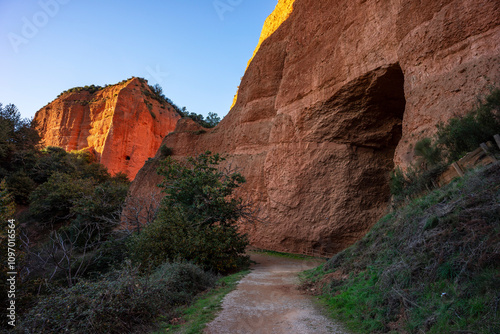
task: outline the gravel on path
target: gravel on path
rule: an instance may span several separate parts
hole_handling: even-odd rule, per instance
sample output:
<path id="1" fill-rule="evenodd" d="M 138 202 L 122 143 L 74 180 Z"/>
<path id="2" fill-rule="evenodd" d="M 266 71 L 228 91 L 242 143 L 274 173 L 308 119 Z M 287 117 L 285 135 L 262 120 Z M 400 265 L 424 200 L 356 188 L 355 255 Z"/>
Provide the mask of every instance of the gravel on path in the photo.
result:
<path id="1" fill-rule="evenodd" d="M 237 288 L 226 296 L 222 305 L 222 310 L 216 319 L 207 325 L 204 334 L 222 334 L 226 333 L 237 334 L 288 334 L 329 333 L 348 334 L 342 328 L 323 315 L 308 295 L 301 293 L 297 288 L 298 281 L 297 274 L 304 270 L 310 269 L 320 264 L 315 260 L 290 259 L 266 254 L 251 254 L 251 259 L 257 263 L 252 266 L 252 272 L 241 280 Z"/>

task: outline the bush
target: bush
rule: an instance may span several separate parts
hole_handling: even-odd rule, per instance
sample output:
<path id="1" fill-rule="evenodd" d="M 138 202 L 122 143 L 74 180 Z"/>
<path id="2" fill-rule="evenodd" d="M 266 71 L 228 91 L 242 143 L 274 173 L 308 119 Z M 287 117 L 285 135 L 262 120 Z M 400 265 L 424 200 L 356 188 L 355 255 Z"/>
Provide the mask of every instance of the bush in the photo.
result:
<path id="1" fill-rule="evenodd" d="M 165 176 L 165 180 L 161 185 L 166 195 L 162 202 L 159 215 L 155 222 L 148 226 L 139 234 L 134 237 L 131 246 L 131 253 L 137 262 L 156 266 L 167 260 L 182 259 L 192 261 L 207 270 L 224 273 L 236 270 L 239 266 L 248 262 L 248 257 L 243 255 L 248 242 L 246 235 L 239 234 L 236 222 L 245 212 L 245 207 L 240 199 L 232 196 L 233 191 L 246 180 L 238 173 L 220 170 L 218 166 L 223 159 L 218 155 L 207 152 L 195 158 L 190 158 L 184 163 L 178 162 L 169 157 L 164 160 L 158 171 L 160 175 Z"/>
<path id="2" fill-rule="evenodd" d="M 76 213 L 74 210 L 76 202 L 91 195 L 95 184 L 93 180 L 89 179 L 81 179 L 64 173 L 54 172 L 49 180 L 37 188 L 30 196 L 30 211 L 31 217 L 41 224 L 47 226 L 52 226 L 56 224 L 67 222 L 75 217 Z"/>
<path id="3" fill-rule="evenodd" d="M 144 265 L 146 270 L 149 266 L 154 268 L 166 261 L 174 261 L 178 259 L 192 261 L 206 270 L 223 273 L 232 272 L 248 264 L 248 259 L 244 254 L 248 241 L 245 235 L 240 235 L 235 226 L 207 226 L 194 224 L 186 219 L 185 215 L 179 212 L 167 211 L 162 210 L 157 219 L 140 233 L 132 238 L 130 253 L 134 261 Z"/>
<path id="4" fill-rule="evenodd" d="M 137 269 L 128 264 L 124 269 L 114 272 L 95 282 L 83 281 L 70 288 L 57 290 L 49 296 L 43 298 L 22 318 L 21 329 L 26 332 L 47 333 L 69 332 L 74 333 L 124 333 L 136 331 L 139 325 L 149 329 L 153 320 L 163 313 L 173 315 L 177 306 L 189 302 L 193 296 L 215 285 L 215 277 L 205 272 L 195 265 L 187 263 L 165 263 L 147 276 L 140 276 Z"/>
<path id="5" fill-rule="evenodd" d="M 500 89 L 496 88 L 479 105 L 475 110 L 463 117 L 450 119 L 448 123 L 440 126 L 437 135 L 437 144 L 441 146 L 447 153 L 448 162 L 452 162 L 458 160 L 468 152 L 475 150 L 480 144 L 489 140 L 496 134 L 500 134 Z"/>
<path id="6" fill-rule="evenodd" d="M 161 145 L 160 150 L 161 157 L 165 157 L 170 156 L 174 153 L 173 152 L 172 148 L 165 146 L 167 145 L 163 145 L 165 144 Z"/>
<path id="7" fill-rule="evenodd" d="M 396 203 L 418 196 L 437 187 L 437 179 L 451 163 L 461 158 L 467 153 L 477 149 L 481 143 L 492 140 L 494 135 L 500 133 L 500 89 L 494 89 L 479 106 L 464 117 L 450 119 L 446 125 L 440 124 L 436 136 L 432 138 L 424 138 L 416 143 L 414 150 L 415 154 L 419 158 L 404 172 L 397 168 L 391 175 L 391 180 L 390 184 L 391 192 Z"/>
<path id="8" fill-rule="evenodd" d="M 399 168 L 397 168 L 391 173 L 390 180 L 390 190 L 393 197 L 393 201 L 396 203 L 400 203 L 406 200 L 412 199 L 426 192 L 436 188 L 438 186 L 437 181 L 438 177 L 446 170 L 446 165 L 439 164 L 429 169 L 423 169 L 419 170 L 417 167 L 411 166 L 404 172 Z"/>
<path id="9" fill-rule="evenodd" d="M 25 205 L 29 203 L 29 197 L 32 192 L 36 187 L 36 183 L 29 177 L 25 171 L 19 171 L 12 173 L 7 178 L 7 182 L 8 188 L 14 197 L 16 203 Z"/>

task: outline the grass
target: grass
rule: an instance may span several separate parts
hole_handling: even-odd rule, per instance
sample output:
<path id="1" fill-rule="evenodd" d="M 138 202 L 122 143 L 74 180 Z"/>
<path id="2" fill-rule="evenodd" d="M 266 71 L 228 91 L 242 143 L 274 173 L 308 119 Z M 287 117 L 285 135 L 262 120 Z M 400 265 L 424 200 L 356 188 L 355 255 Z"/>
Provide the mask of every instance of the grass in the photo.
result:
<path id="1" fill-rule="evenodd" d="M 155 334 L 168 333 L 178 333 L 191 334 L 202 333 L 207 323 L 215 319 L 217 312 L 221 310 L 221 306 L 223 299 L 227 294 L 235 289 L 239 281 L 251 271 L 249 269 L 229 276 L 223 277 L 219 279 L 215 288 L 200 296 L 191 306 L 178 309 L 178 314 L 180 314 L 179 318 L 170 319 L 166 318 L 160 319 L 160 329 L 154 332 Z"/>
<path id="2" fill-rule="evenodd" d="M 264 254 L 272 256 L 281 257 L 285 258 L 302 260 L 313 259 L 317 259 L 319 258 L 305 255 L 286 253 L 268 250 L 254 249 L 249 252 Z"/>
<path id="3" fill-rule="evenodd" d="M 320 298 L 330 314 L 345 323 L 348 328 L 359 333 L 500 333 L 500 226 L 500 163 L 490 167 L 470 174 L 464 178 L 415 200 L 381 219 L 364 238 L 349 248 L 335 256 L 322 266 L 306 272 L 302 275 L 303 287 L 312 291 L 320 291 Z"/>

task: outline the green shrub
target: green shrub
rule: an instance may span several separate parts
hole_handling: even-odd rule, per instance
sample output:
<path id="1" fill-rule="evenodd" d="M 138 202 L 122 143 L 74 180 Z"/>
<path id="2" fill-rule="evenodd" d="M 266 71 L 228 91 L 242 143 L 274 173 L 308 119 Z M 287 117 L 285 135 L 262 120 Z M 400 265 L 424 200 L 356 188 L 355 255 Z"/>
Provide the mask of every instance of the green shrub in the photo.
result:
<path id="1" fill-rule="evenodd" d="M 446 125 L 440 124 L 436 136 L 432 138 L 424 138 L 416 143 L 414 150 L 415 155 L 419 158 L 404 172 L 397 168 L 391 175 L 390 187 L 395 203 L 399 203 L 407 199 L 411 199 L 437 187 L 437 179 L 451 163 L 461 158 L 467 153 L 477 149 L 481 143 L 492 140 L 494 135 L 500 133 L 500 89 L 494 89 L 477 108 L 461 118 L 451 118 Z"/>
<path id="2" fill-rule="evenodd" d="M 179 162 L 169 157 L 164 160 L 158 171 L 160 175 L 165 176 L 164 182 L 160 185 L 166 195 L 162 202 L 159 215 L 155 222 L 143 229 L 141 233 L 133 238 L 131 245 L 131 252 L 137 262 L 157 266 L 167 259 L 171 260 L 180 259 L 192 261 L 205 269 L 223 273 L 236 270 L 238 266 L 249 262 L 248 257 L 243 255 L 248 241 L 246 236 L 239 234 L 236 222 L 245 212 L 246 207 L 242 203 L 241 199 L 232 196 L 234 190 L 240 186 L 246 180 L 238 173 L 226 172 L 219 168 L 219 164 L 225 159 L 207 152 L 195 158 L 189 158 L 184 162 Z"/>
<path id="3" fill-rule="evenodd" d="M 440 125 L 437 135 L 437 143 L 448 153 L 448 161 L 451 162 L 458 160 L 468 152 L 475 150 L 482 143 L 492 139 L 493 136 L 500 133 L 500 89 L 493 90 L 477 108 L 470 113 L 460 118 L 453 118 L 445 125 Z"/>
<path id="4" fill-rule="evenodd" d="M 200 266 L 206 270 L 222 273 L 233 272 L 248 264 L 248 258 L 243 255 L 248 244 L 247 237 L 238 233 L 237 228 L 233 226 L 223 225 L 206 226 L 194 224 L 186 219 L 185 215 L 179 212 L 175 213 L 171 211 L 161 211 L 157 219 L 138 234 L 132 238 L 130 253 L 135 262 L 148 266 L 156 267 L 166 261 L 173 261 L 178 259 L 190 261 Z"/>
<path id="5" fill-rule="evenodd" d="M 30 196 L 30 209 L 31 217 L 41 224 L 46 225 L 52 225 L 66 222 L 75 217 L 76 213 L 74 209 L 76 202 L 88 197 L 92 195 L 92 190 L 96 183 L 90 179 L 81 179 L 64 173 L 54 172 L 48 181 L 37 188 Z"/>
<path id="6" fill-rule="evenodd" d="M 437 179 L 446 169 L 446 165 L 438 164 L 429 169 L 419 169 L 411 165 L 404 173 L 401 169 L 397 168 L 391 173 L 390 186 L 391 193 L 393 196 L 393 201 L 397 204 L 404 202 L 406 200 L 412 199 L 437 187 Z"/>
<path id="7" fill-rule="evenodd" d="M 424 168 L 431 167 L 441 163 L 442 160 L 441 151 L 438 147 L 432 144 L 432 140 L 429 138 L 423 138 L 422 140 L 418 141 L 415 145 L 414 151 L 416 156 L 422 157 L 422 164 L 424 164 Z"/>
<path id="8" fill-rule="evenodd" d="M 7 182 L 8 188 L 14 197 L 16 203 L 25 205 L 29 203 L 30 194 L 34 191 L 36 187 L 36 183 L 29 177 L 25 171 L 18 171 L 13 173 L 7 177 Z"/>
<path id="9" fill-rule="evenodd" d="M 172 148 L 165 146 L 167 145 L 163 145 L 165 144 L 161 145 L 160 150 L 161 157 L 165 157 L 170 156 L 174 153 L 173 152 Z"/>
<path id="10" fill-rule="evenodd" d="M 128 265 L 118 272 L 114 272 L 95 282 L 87 281 L 82 281 L 71 288 L 56 290 L 51 295 L 44 297 L 22 318 L 21 329 L 25 332 L 48 333 L 68 332 L 75 333 L 125 333 L 137 331 L 137 328 L 150 328 L 153 321 L 161 314 L 173 314 L 176 306 L 189 302 L 193 296 L 215 285 L 215 277 L 205 272 L 195 265 L 187 263 L 165 263 L 147 276 L 141 276 L 136 269 Z"/>

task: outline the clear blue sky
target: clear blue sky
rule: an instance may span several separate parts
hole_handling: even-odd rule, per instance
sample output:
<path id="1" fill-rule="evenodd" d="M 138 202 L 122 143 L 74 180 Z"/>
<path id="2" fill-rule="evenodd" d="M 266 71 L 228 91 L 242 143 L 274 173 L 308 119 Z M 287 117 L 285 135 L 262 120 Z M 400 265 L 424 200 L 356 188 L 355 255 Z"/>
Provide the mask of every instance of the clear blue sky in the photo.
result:
<path id="1" fill-rule="evenodd" d="M 277 4 L 277 0 L 40 0 L 0 0 L 0 103 L 14 103 L 25 117 L 32 117 L 36 111 L 57 97 L 60 92 L 76 86 L 113 84 L 133 76 L 144 77 L 152 84 L 159 83 L 163 88 L 164 93 L 180 107 L 186 106 L 189 111 L 207 115 L 209 111 L 225 116 L 229 110 L 238 85 L 259 38 L 263 22 Z"/>

